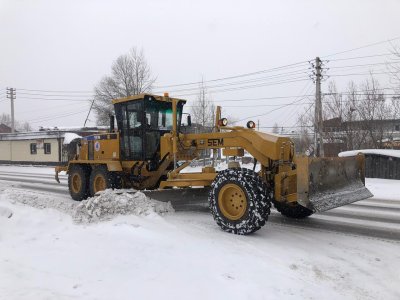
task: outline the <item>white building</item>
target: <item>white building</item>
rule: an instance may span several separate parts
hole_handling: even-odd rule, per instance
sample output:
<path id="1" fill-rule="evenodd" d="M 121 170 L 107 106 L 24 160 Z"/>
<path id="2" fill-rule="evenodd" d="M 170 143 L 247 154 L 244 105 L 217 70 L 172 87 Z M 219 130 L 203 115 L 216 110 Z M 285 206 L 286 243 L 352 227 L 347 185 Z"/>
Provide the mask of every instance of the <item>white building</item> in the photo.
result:
<path id="1" fill-rule="evenodd" d="M 42 130 L 37 132 L 28 132 L 8 133 L 0 134 L 0 164 L 35 164 L 56 165 L 67 161 L 65 147 L 63 144 L 65 135 L 68 133 L 74 133 L 83 136 L 94 134 L 99 132 L 99 128 L 95 127 L 91 128 L 72 128 L 58 129 L 58 128 Z"/>

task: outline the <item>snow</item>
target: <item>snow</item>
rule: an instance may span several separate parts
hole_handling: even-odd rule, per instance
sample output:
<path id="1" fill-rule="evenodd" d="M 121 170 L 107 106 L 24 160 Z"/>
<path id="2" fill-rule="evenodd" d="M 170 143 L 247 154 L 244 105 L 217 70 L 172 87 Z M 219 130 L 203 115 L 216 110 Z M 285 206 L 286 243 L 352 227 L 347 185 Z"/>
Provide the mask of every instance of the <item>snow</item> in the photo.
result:
<path id="1" fill-rule="evenodd" d="M 239 236 L 222 232 L 214 222 L 210 214 L 196 211 L 173 212 L 166 203 L 159 208 L 140 193 L 135 194 L 123 193 L 112 196 L 105 192 L 102 200 L 91 199 L 81 203 L 73 201 L 66 195 L 29 191 L 12 187 L 5 181 L 0 181 L 0 299 L 348 299 L 400 299 L 400 250 L 400 242 L 364 237 L 270 223 L 251 236 Z M 398 194 L 398 180 L 367 179 L 367 186 L 377 199 L 400 201 Z M 54 175 L 54 168 L 0 166 L 1 171 L 35 172 Z M 82 209 L 91 221 L 76 222 L 75 214 Z M 111 200 L 116 202 L 116 208 L 102 210 L 97 215 L 95 207 L 108 207 Z M 119 214 L 124 207 L 131 207 L 129 214 Z"/>
<path id="2" fill-rule="evenodd" d="M 64 139 L 63 144 L 69 144 L 75 139 L 81 139 L 82 137 L 77 134 L 73 133 L 65 133 L 64 135 Z"/>
<path id="3" fill-rule="evenodd" d="M 367 154 L 373 154 L 377 155 L 390 156 L 400 158 L 400 150 L 384 149 L 366 149 L 362 150 L 356 150 L 340 152 L 337 156 L 342 157 L 355 156 L 360 153 Z"/>
<path id="4" fill-rule="evenodd" d="M 75 222 L 87 223 L 100 221 L 109 220 L 118 215 L 135 215 L 140 216 L 142 215 L 147 216 L 155 213 L 159 214 L 163 214 L 171 212 L 175 212 L 170 202 L 166 203 L 149 199 L 141 192 L 128 190 L 119 190 L 118 194 L 110 189 L 98 193 L 98 196 L 92 197 L 81 202 L 76 209 L 73 216 Z"/>
<path id="5" fill-rule="evenodd" d="M 375 198 L 391 200 L 396 200 L 400 199 L 399 192 L 400 185 L 400 181 L 398 180 L 392 180 L 373 178 L 366 178 L 366 185 L 367 187 L 375 197 Z"/>

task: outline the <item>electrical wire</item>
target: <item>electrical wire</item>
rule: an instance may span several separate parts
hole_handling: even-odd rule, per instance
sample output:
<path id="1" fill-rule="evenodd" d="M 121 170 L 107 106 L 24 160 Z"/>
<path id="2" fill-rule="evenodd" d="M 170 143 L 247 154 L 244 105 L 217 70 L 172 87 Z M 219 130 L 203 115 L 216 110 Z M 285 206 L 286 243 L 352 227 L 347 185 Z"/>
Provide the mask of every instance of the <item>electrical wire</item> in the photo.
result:
<path id="1" fill-rule="evenodd" d="M 272 72 L 283 69 L 292 68 L 295 66 L 308 63 L 308 61 L 302 61 L 300 62 L 294 63 L 277 67 L 272 68 L 254 72 L 247 73 L 231 76 L 214 79 L 202 81 L 193 82 L 187 83 L 175 84 L 160 86 L 154 87 L 157 88 L 166 88 L 183 86 L 192 85 L 198 85 L 203 83 L 207 83 L 220 81 L 238 78 L 251 76 L 264 73 Z"/>
<path id="2" fill-rule="evenodd" d="M 374 57 L 391 56 L 394 54 L 392 53 L 386 53 L 382 54 L 368 55 L 363 56 L 351 57 L 345 58 L 333 59 L 329 59 L 328 62 L 337 61 L 343 61 L 352 60 L 368 58 Z"/>
<path id="3" fill-rule="evenodd" d="M 295 103 L 297 103 L 305 99 L 303 98 L 307 98 L 306 97 L 299 99 L 292 102 L 288 104 L 283 105 L 277 108 L 272 110 L 265 113 L 260 114 L 256 115 L 248 116 L 245 118 L 243 118 L 233 123 L 235 123 L 240 122 L 248 119 L 258 117 L 267 115 L 273 112 L 283 108 L 287 107 L 292 104 Z"/>
<path id="4" fill-rule="evenodd" d="M 264 83 L 270 83 L 268 79 L 279 79 L 275 77 L 264 77 L 266 78 L 262 78 L 249 80 L 237 82 L 231 82 L 210 86 L 206 86 L 206 90 L 211 90 L 217 88 L 229 86 L 243 85 L 244 84 L 256 82 L 261 81 L 267 81 Z M 198 91 L 200 87 L 192 87 L 194 88 L 189 88 L 169 91 L 169 93 L 178 93 L 183 92 Z M 285 80 L 282 81 L 292 80 L 295 80 L 300 79 L 305 77 L 299 77 L 285 76 Z M 307 75 L 308 73 L 302 70 L 301 74 Z M 156 93 L 160 93 L 163 91 L 156 91 Z M 277 82 L 277 83 L 281 82 L 282 80 L 278 81 Z M 271 82 L 274 84 L 276 82 Z"/>
<path id="5" fill-rule="evenodd" d="M 77 99 L 59 98 L 49 99 L 41 97 L 18 97 L 18 99 L 29 100 L 34 100 L 51 101 L 63 101 L 80 102 L 87 102 L 93 100 L 89 98 L 85 99 Z"/>
<path id="6" fill-rule="evenodd" d="M 92 97 L 95 95 L 78 95 L 72 94 L 74 95 L 53 94 L 49 94 L 35 93 L 31 93 L 19 92 L 18 95 L 36 96 L 51 97 L 77 97 L 81 98 L 88 97 Z"/>
<path id="7" fill-rule="evenodd" d="M 86 111 L 79 110 L 79 111 L 72 112 L 59 115 L 45 118 L 44 117 L 42 118 L 28 120 L 28 122 L 33 124 L 35 123 L 39 123 L 51 120 L 58 119 L 74 115 L 79 114 L 86 113 Z"/>
<path id="8" fill-rule="evenodd" d="M 386 43 L 389 43 L 396 40 L 400 39 L 400 36 L 389 39 L 380 41 L 358 47 L 351 49 L 334 53 L 327 55 L 321 57 L 325 58 L 342 54 L 355 51 L 362 49 L 367 48 L 378 45 Z"/>
<path id="9" fill-rule="evenodd" d="M 289 112 L 289 116 L 281 116 L 286 118 L 282 125 L 284 125 L 297 113 L 297 109 L 294 105 L 291 112 Z M 310 81 L 309 83 L 305 85 L 305 87 L 301 90 L 300 94 L 301 93 L 305 92 L 305 94 L 308 94 L 313 86 Z M 300 103 L 295 103 L 295 105 L 304 105 L 304 103 Z M 308 99 L 308 97 L 307 96 L 303 95 L 302 97 L 307 97 L 306 99 Z"/>
<path id="10" fill-rule="evenodd" d="M 305 79 L 292 80 L 286 81 L 282 81 L 266 84 L 262 84 L 252 85 L 234 88 L 217 90 L 210 91 L 213 93 L 218 93 L 225 92 L 242 90 L 251 88 L 255 88 L 262 87 L 278 85 L 296 82 L 300 82 L 309 81 L 309 78 L 303 78 Z M 181 97 L 192 96 L 198 95 L 198 91 L 197 93 L 181 94 L 174 95 L 177 97 Z"/>
<path id="11" fill-rule="evenodd" d="M 36 92 L 49 93 L 89 93 L 93 94 L 93 91 L 81 91 L 67 90 L 69 91 L 61 90 L 49 90 L 31 89 L 17 88 L 17 90 L 22 91 Z"/>

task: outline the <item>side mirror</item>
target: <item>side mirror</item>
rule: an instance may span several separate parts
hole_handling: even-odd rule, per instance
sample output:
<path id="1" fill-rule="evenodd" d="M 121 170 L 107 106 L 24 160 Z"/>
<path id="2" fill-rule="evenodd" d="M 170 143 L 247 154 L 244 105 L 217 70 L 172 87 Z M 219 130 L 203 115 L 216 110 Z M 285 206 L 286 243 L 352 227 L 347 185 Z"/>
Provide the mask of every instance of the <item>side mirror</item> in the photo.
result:
<path id="1" fill-rule="evenodd" d="M 189 115 L 191 114 L 187 115 L 187 126 L 191 126 L 192 124 L 191 119 L 191 115 Z"/>

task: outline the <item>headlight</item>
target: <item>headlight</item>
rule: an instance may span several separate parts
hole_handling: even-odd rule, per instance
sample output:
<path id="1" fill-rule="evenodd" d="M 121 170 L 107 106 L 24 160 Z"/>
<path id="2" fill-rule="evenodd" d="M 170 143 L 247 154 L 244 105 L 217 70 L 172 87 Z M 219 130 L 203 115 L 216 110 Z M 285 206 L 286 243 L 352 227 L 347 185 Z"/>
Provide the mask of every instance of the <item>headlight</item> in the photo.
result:
<path id="1" fill-rule="evenodd" d="M 255 127 L 255 122 L 253 121 L 248 121 L 247 124 L 247 128 L 252 129 L 256 128 Z"/>
<path id="2" fill-rule="evenodd" d="M 222 126 L 227 126 L 228 124 L 228 120 L 225 118 L 223 118 L 219 120 L 219 125 Z"/>

